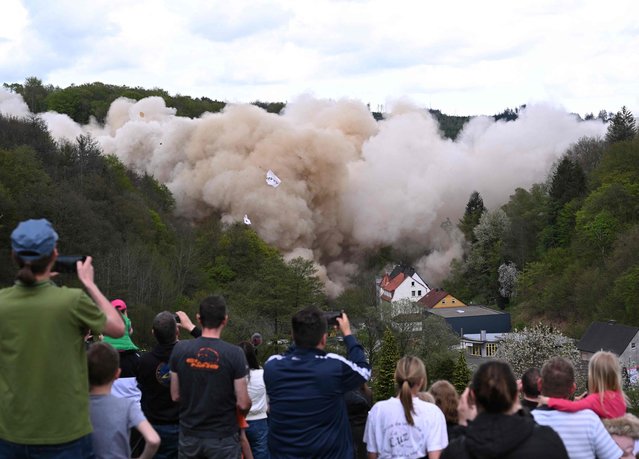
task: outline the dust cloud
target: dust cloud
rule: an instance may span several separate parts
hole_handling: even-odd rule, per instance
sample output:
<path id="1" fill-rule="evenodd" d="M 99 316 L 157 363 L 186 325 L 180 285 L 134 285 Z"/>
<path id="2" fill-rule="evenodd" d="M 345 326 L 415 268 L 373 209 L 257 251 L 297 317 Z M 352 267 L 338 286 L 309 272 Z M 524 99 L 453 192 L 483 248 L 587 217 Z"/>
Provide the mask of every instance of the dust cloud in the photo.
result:
<path id="1" fill-rule="evenodd" d="M 304 96 L 288 104 L 282 115 L 271 114 L 253 105 L 229 105 L 220 113 L 207 113 L 196 119 L 180 117 L 157 96 L 136 101 L 120 98 L 111 105 L 104 127 L 94 122 L 81 127 L 64 115 L 49 113 L 42 115 L 55 139 L 73 139 L 81 133 L 89 133 L 100 143 L 105 153 L 116 155 L 128 168 L 153 175 L 173 192 L 180 216 L 197 220 L 214 212 L 222 214 L 225 222 L 241 221 L 246 213 L 260 237 L 279 248 L 287 259 L 299 256 L 314 260 L 330 296 L 339 294 L 367 251 L 390 245 L 413 259 L 420 274 L 433 288 L 446 276 L 451 259 L 462 256 L 462 237 L 455 229 L 446 231 L 441 225 L 448 217 L 454 225 L 462 215 L 471 192 L 477 189 L 490 210 L 504 204 L 517 187 L 525 188 L 544 180 L 553 164 L 572 143 L 585 136 L 602 136 L 607 128 L 601 121 L 581 121 L 561 108 L 542 104 L 525 107 L 516 121 L 505 122 L 486 117 L 472 118 L 455 141 L 444 138 L 431 114 L 405 103 L 399 104 L 380 122 L 375 121 L 365 104 L 355 100 L 327 101 Z M 0 112 L 25 114 L 19 96 L 0 91 Z M 269 187 L 264 179 L 269 168 L 283 181 L 277 188 Z"/>

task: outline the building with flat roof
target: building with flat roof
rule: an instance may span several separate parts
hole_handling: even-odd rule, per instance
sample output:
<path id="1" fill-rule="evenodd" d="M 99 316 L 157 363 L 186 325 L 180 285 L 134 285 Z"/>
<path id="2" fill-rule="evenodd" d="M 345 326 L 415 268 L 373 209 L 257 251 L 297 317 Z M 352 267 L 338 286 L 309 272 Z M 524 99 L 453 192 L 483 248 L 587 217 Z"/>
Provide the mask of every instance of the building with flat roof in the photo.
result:
<path id="1" fill-rule="evenodd" d="M 460 337 L 465 334 L 486 333 L 507 333 L 511 331 L 511 321 L 510 314 L 506 312 L 493 310 L 484 306 L 471 305 L 454 308 L 451 307 L 443 308 L 424 309 L 424 313 L 433 314 L 443 318 Z"/>

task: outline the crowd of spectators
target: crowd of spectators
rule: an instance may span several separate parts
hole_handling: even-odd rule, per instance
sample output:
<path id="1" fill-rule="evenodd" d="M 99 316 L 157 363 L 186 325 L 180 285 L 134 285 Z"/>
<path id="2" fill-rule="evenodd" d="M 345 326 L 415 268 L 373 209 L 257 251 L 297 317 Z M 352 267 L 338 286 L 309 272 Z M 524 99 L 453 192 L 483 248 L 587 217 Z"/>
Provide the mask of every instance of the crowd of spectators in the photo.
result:
<path id="1" fill-rule="evenodd" d="M 75 269 L 85 290 L 59 287 L 51 281 L 57 250 L 58 235 L 47 220 L 22 221 L 11 235 L 12 256 L 19 269 L 15 285 L 0 292 L 0 458 L 152 458 L 289 459 L 310 458 L 343 459 L 427 458 L 432 459 L 523 459 L 543 457 L 550 459 L 623 459 L 636 457 L 639 434 L 639 420 L 627 411 L 627 399 L 622 389 L 620 362 L 614 353 L 599 351 L 589 360 L 587 392 L 576 397 L 575 370 L 570 362 L 560 357 L 551 358 L 540 368 L 530 368 L 518 381 L 508 363 L 492 359 L 478 366 L 467 388 L 459 395 L 450 381 L 436 381 L 430 387 L 422 359 L 408 354 L 395 363 L 396 396 L 374 403 L 369 387 L 371 372 L 364 350 L 352 333 L 348 316 L 344 312 L 335 319 L 335 328 L 342 334 L 346 356 L 327 351 L 328 316 L 313 305 L 296 312 L 291 321 L 293 344 L 286 352 L 269 357 L 261 367 L 253 343 L 245 340 L 237 345 L 223 341 L 222 333 L 229 320 L 228 306 L 222 296 L 208 296 L 201 301 L 194 322 L 183 311 L 158 313 L 151 328 L 157 344 L 142 354 L 131 338 L 133 329 L 124 300 L 108 301 L 95 284 L 91 256 L 77 262 Z M 104 340 L 85 346 L 85 336 L 104 335 Z M 179 340 L 180 327 L 188 331 L 194 339 Z"/>

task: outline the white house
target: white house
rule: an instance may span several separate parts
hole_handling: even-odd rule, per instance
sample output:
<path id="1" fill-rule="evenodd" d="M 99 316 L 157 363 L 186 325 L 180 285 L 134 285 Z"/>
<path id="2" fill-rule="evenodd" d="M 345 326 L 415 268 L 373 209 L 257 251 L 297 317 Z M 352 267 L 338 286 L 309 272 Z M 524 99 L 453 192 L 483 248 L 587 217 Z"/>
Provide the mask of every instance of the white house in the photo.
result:
<path id="1" fill-rule="evenodd" d="M 462 349 L 466 351 L 468 354 L 479 357 L 492 357 L 495 355 L 498 345 L 505 333 L 488 333 L 484 330 L 481 330 L 480 333 L 463 334 L 460 345 Z"/>
<path id="2" fill-rule="evenodd" d="M 430 288 L 426 283 L 412 267 L 401 264 L 395 267 L 390 274 L 386 273 L 379 283 L 379 298 L 384 301 L 393 302 L 405 299 L 415 302 L 430 292 Z"/>

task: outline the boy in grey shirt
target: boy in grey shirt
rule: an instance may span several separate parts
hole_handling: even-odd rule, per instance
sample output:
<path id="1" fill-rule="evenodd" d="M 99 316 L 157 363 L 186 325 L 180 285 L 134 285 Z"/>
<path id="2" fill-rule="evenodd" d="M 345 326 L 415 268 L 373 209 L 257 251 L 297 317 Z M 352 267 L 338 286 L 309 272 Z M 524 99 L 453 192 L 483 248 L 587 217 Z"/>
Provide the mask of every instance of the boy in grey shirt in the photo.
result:
<path id="1" fill-rule="evenodd" d="M 129 442 L 130 436 L 130 428 L 135 427 L 145 439 L 145 447 L 139 459 L 151 459 L 159 447 L 160 441 L 159 436 L 145 417 L 138 403 L 132 399 L 120 398 L 111 395 L 111 386 L 120 373 L 118 352 L 109 344 L 102 342 L 92 344 L 87 353 L 90 390 L 90 416 L 93 427 L 92 442 L 96 459 L 128 459 L 132 455 Z"/>

